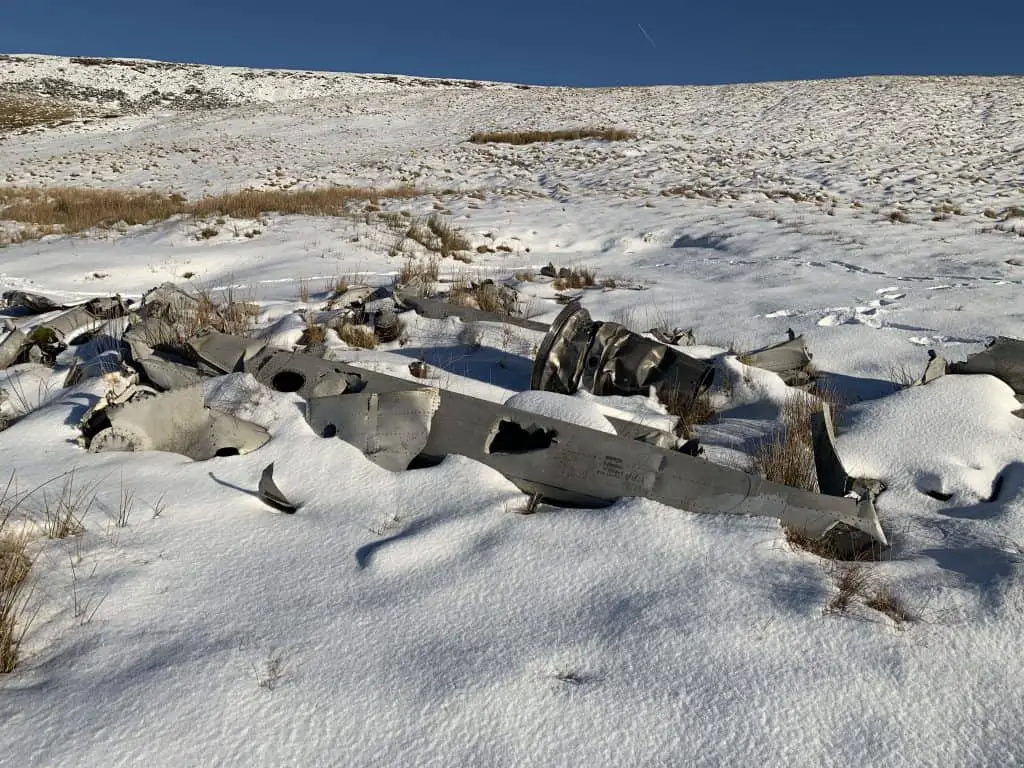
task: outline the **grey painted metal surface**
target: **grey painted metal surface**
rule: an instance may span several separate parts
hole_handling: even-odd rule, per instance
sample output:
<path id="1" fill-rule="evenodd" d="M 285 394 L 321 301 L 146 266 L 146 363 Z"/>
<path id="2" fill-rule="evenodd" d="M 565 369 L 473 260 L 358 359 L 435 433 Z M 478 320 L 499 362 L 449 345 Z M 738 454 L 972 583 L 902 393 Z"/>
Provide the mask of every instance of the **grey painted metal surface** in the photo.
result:
<path id="1" fill-rule="evenodd" d="M 951 363 L 946 371 L 952 374 L 988 374 L 999 378 L 1011 387 L 1020 400 L 1024 403 L 1024 340 L 1005 337 L 997 337 L 982 351 L 968 356 L 967 361 Z"/>
<path id="2" fill-rule="evenodd" d="M 812 357 L 806 347 L 803 337 L 795 335 L 792 330 L 788 330 L 789 338 L 781 343 L 771 345 L 740 355 L 740 360 L 746 364 L 777 373 L 787 385 L 796 386 L 808 383 L 811 379 L 810 366 Z"/>
<path id="3" fill-rule="evenodd" d="M 202 385 L 164 393 L 118 406 L 111 406 L 104 410 L 110 426 L 92 436 L 88 447 L 91 452 L 156 450 L 178 453 L 198 461 L 215 457 L 248 453 L 262 447 L 269 439 L 269 433 L 260 426 L 205 406 Z"/>
<path id="4" fill-rule="evenodd" d="M 258 495 L 260 499 L 270 506 L 286 513 L 291 514 L 297 511 L 298 506 L 290 501 L 278 487 L 273 477 L 274 465 L 273 461 L 262 471 L 258 486 Z"/>
<path id="5" fill-rule="evenodd" d="M 489 312 L 472 307 L 459 306 L 437 299 L 417 297 L 408 293 L 396 292 L 397 296 L 403 305 L 408 306 L 422 316 L 433 319 L 444 319 L 450 317 L 458 318 L 464 322 L 479 321 L 503 323 L 536 331 L 545 332 L 549 330 L 549 325 L 541 322 L 520 318 L 510 314 L 506 315 Z"/>
<path id="6" fill-rule="evenodd" d="M 1024 340 L 1007 337 L 995 337 L 983 351 L 969 355 L 966 361 L 950 363 L 929 349 L 929 361 L 921 380 L 921 384 L 926 384 L 946 374 L 987 374 L 998 378 L 1012 388 L 1018 401 L 1024 405 Z M 1012 412 L 1019 417 L 1024 419 L 1024 407 Z"/>
<path id="7" fill-rule="evenodd" d="M 835 496 L 844 496 L 852 489 L 852 480 L 846 471 L 835 448 L 835 429 L 830 406 L 824 401 L 822 410 L 814 413 L 811 420 L 813 449 L 819 490 L 823 494 Z"/>
<path id="8" fill-rule="evenodd" d="M 44 296 L 15 291 L 5 294 L 5 300 L 35 313 L 47 312 L 54 309 L 63 311 L 31 329 L 29 334 L 15 327 L 0 344 L 0 369 L 6 368 L 21 359 L 31 362 L 41 362 L 45 359 L 51 360 L 79 335 L 98 330 L 107 320 L 123 316 L 126 312 L 126 306 L 119 297 L 97 298 L 70 308 L 66 308 L 53 302 Z"/>
<path id="9" fill-rule="evenodd" d="M 927 384 L 945 375 L 948 365 L 946 359 L 936 354 L 934 350 L 928 350 L 929 360 L 926 366 L 920 382 L 922 384 Z"/>
<path id="10" fill-rule="evenodd" d="M 386 469 L 393 471 L 405 470 L 427 445 L 433 418 L 441 400 L 438 390 L 433 388 L 378 393 L 366 392 L 311 398 L 307 403 L 307 420 L 314 431 L 322 437 L 339 437 L 358 448 L 373 462 Z"/>
<path id="11" fill-rule="evenodd" d="M 306 354 L 268 347 L 245 362 L 244 368 L 266 386 L 281 392 L 295 392 L 306 400 L 353 391 L 361 391 L 365 386 L 366 378 L 376 376 L 368 371 L 360 371 L 344 364 L 328 361 Z M 409 388 L 405 386 L 394 386 L 390 389 L 377 388 L 372 391 L 395 391 Z M 380 377 L 389 380 L 393 377 Z"/>
<path id="12" fill-rule="evenodd" d="M 242 371 L 244 361 L 262 350 L 265 345 L 262 341 L 242 338 L 220 332 L 210 328 L 205 328 L 187 342 L 187 346 L 196 357 L 214 369 L 223 373 Z"/>
<path id="13" fill-rule="evenodd" d="M 821 536 L 839 521 L 886 543 L 870 498 L 859 499 L 822 495 L 767 482 L 762 478 L 643 442 L 627 439 L 442 389 L 427 441 L 417 461 L 432 463 L 451 453 L 468 456 L 501 472 L 525 492 L 540 493 L 557 504 L 603 505 L 623 496 L 641 496 L 694 512 L 729 513 L 776 517 L 811 536 Z M 324 376 L 349 375 L 349 392 L 359 392 L 355 408 L 362 408 L 371 402 L 366 395 L 420 389 L 412 382 L 297 353 L 267 350 L 249 361 L 246 368 L 268 387 L 283 381 L 299 393 Z"/>
<path id="14" fill-rule="evenodd" d="M 29 343 L 27 334 L 17 328 L 8 333 L 0 344 L 0 369 L 6 369 L 15 363 L 20 355 L 23 348 Z"/>

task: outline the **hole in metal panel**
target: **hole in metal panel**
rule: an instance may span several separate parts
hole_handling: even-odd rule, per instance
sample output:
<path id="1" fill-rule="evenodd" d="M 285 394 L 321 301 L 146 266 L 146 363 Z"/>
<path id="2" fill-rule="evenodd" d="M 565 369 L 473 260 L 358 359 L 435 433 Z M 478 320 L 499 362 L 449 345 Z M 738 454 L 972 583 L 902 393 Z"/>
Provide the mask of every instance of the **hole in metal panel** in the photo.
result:
<path id="1" fill-rule="evenodd" d="M 283 392 L 297 392 L 305 385 L 306 379 L 304 375 L 294 370 L 283 370 L 273 376 L 271 381 L 271 385 L 276 391 Z"/>
<path id="2" fill-rule="evenodd" d="M 548 430 L 534 426 L 526 428 L 515 422 L 504 420 L 499 423 L 497 430 L 487 446 L 487 453 L 519 454 L 548 449 L 555 441 L 557 434 L 556 430 Z"/>

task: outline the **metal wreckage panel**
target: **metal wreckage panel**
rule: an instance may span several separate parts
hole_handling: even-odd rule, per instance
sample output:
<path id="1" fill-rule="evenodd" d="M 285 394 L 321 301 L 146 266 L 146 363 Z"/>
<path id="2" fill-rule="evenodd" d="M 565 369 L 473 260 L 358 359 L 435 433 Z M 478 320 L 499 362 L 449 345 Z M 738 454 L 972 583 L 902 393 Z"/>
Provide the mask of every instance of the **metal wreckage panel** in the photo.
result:
<path id="1" fill-rule="evenodd" d="M 951 363 L 936 354 L 933 350 L 929 350 L 929 360 L 920 383 L 926 384 L 946 374 L 985 374 L 994 376 L 1010 386 L 1014 392 L 1018 401 L 1024 404 L 1024 340 L 1000 336 L 991 340 L 982 351 L 969 355 L 965 361 Z M 1024 418 L 1024 407 L 1013 412 L 1016 416 Z"/>
<path id="2" fill-rule="evenodd" d="M 694 512 L 743 514 L 775 517 L 810 536 L 821 536 L 839 522 L 859 530 L 882 543 L 886 542 L 870 497 L 859 499 L 818 494 L 765 481 L 758 476 L 715 465 L 701 459 L 644 442 L 613 435 L 449 391 L 426 389 L 412 382 L 300 353 L 269 349 L 248 361 L 245 369 L 270 388 L 283 381 L 300 394 L 313 383 L 344 376 L 349 387 L 345 393 L 310 401 L 309 417 L 317 432 L 349 440 L 345 425 L 355 422 L 354 442 L 359 448 L 366 444 L 366 423 L 388 417 L 380 412 L 396 401 L 380 395 L 430 392 L 402 402 L 401 433 L 411 457 L 413 447 L 424 444 L 415 459 L 418 464 L 437 462 L 447 454 L 461 454 L 496 469 L 527 493 L 538 493 L 554 503 L 587 506 L 603 506 L 623 496 L 640 496 Z M 431 419 L 415 401 L 432 402 L 436 392 L 438 403 Z M 388 458 L 400 469 L 399 452 L 391 451 Z M 363 412 L 376 410 L 376 415 L 362 417 Z M 342 423 L 331 421 L 336 414 Z"/>
<path id="3" fill-rule="evenodd" d="M 572 395 L 581 387 L 599 396 L 648 394 L 652 386 L 660 397 L 696 397 L 713 385 L 714 369 L 707 361 L 693 358 L 670 346 L 641 336 L 616 323 L 592 321 L 588 311 L 576 302 L 565 307 L 551 326 L 536 356 L 531 379 L 531 388 Z"/>
<path id="4" fill-rule="evenodd" d="M 445 319 L 449 317 L 455 317 L 465 322 L 479 321 L 490 322 L 498 322 L 537 331 L 547 332 L 550 326 L 540 322 L 521 318 L 511 315 L 501 315 L 472 307 L 459 306 L 442 300 L 414 296 L 407 293 L 396 293 L 402 304 L 414 310 L 417 314 L 432 319 Z"/>
<path id="5" fill-rule="evenodd" d="M 177 319 L 194 310 L 196 299 L 169 284 L 148 293 L 123 338 L 136 365 L 159 387 L 171 391 L 110 406 L 87 437 L 92 450 L 170 450 L 198 460 L 256 450 L 270 438 L 259 426 L 204 406 L 200 381 L 206 376 L 245 370 L 274 390 L 297 393 L 307 401 L 307 420 L 318 435 L 339 437 L 353 444 L 379 465 L 395 471 L 435 462 L 452 453 L 468 456 L 501 472 L 523 490 L 560 504 L 605 505 L 623 496 L 640 496 L 696 512 L 773 516 L 810 536 L 821 536 L 840 523 L 885 544 L 872 502 L 874 488 L 855 485 L 836 456 L 828 413 L 815 426 L 815 450 L 821 494 L 772 483 L 752 474 L 719 466 L 671 448 L 672 436 L 641 424 L 611 419 L 617 436 L 532 413 L 305 354 L 262 347 L 260 343 L 207 329 L 184 345 L 164 343 Z M 534 364 L 531 387 L 568 395 L 582 388 L 596 395 L 647 395 L 652 389 L 663 398 L 697 398 L 712 385 L 715 370 L 708 361 L 688 356 L 676 347 L 632 332 L 617 323 L 594 321 L 578 303 L 571 303 L 550 327 L 533 321 L 517 320 L 524 328 L 548 331 Z M 790 340 L 745 354 L 744 362 L 775 371 L 792 383 L 803 383 L 810 359 L 802 339 L 790 333 Z M 108 304 L 74 307 L 58 317 L 52 330 L 59 340 L 106 317 L 124 315 L 125 308 L 118 298 Z M 398 295 L 405 306 L 427 316 L 505 322 L 511 318 L 480 310 Z M 274 483 L 271 465 L 260 479 L 260 495 L 279 509 L 295 510 Z M 24 334 L 14 330 L 0 345 L 0 359 L 25 345 Z M 15 297 L 29 307 L 51 311 L 64 308 L 38 297 Z M 989 352 L 1000 371 L 1022 371 L 997 356 L 1001 348 Z M 1021 363 L 1024 355 L 1014 347 L 1008 358 Z"/>
<path id="6" fill-rule="evenodd" d="M 260 426 L 205 406 L 203 388 L 199 385 L 144 397 L 118 405 L 111 405 L 86 415 L 91 424 L 88 447 L 91 452 L 156 450 L 179 453 L 199 462 L 218 456 L 245 454 L 258 449 L 270 440 L 269 433 Z"/>
<path id="7" fill-rule="evenodd" d="M 3 294 L 4 305 L 20 309 L 27 314 L 42 314 L 57 312 L 54 316 L 36 325 L 27 333 L 11 324 L 9 332 L 0 343 L 0 369 L 5 369 L 19 362 L 43 362 L 52 359 L 78 337 L 96 331 L 111 319 L 122 317 L 127 313 L 126 304 L 118 297 L 98 298 L 70 307 L 58 304 L 45 296 L 18 291 L 10 291 Z"/>

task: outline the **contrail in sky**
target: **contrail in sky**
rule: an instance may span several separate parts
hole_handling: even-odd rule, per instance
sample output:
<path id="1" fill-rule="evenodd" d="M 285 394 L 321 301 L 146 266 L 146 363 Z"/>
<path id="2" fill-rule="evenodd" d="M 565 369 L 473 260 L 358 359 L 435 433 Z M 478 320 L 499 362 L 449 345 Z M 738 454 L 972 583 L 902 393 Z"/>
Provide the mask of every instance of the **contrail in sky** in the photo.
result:
<path id="1" fill-rule="evenodd" d="M 651 45 L 656 49 L 657 45 L 648 33 L 640 23 L 636 23 L 639 29 Z"/>

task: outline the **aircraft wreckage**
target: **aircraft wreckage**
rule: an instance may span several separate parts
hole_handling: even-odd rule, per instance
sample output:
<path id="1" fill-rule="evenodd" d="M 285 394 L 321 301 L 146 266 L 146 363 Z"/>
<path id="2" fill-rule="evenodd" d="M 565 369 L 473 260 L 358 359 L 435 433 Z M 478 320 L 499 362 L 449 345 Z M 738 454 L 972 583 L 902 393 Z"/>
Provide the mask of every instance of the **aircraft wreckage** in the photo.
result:
<path id="1" fill-rule="evenodd" d="M 66 307 L 42 296 L 21 292 L 3 294 L 6 304 L 28 314 L 53 314 L 28 334 L 13 326 L 0 344 L 0 369 L 18 362 L 47 362 L 81 335 L 94 333 L 113 319 L 123 323 L 117 365 L 126 375 L 82 421 L 82 443 L 91 451 L 169 450 L 199 460 L 254 452 L 271 439 L 264 428 L 206 405 L 201 382 L 210 377 L 244 371 L 272 390 L 300 395 L 309 427 L 324 439 L 341 439 L 359 448 L 370 460 L 389 470 L 402 471 L 435 464 L 448 454 L 463 454 L 500 472 L 524 492 L 559 506 L 602 506 L 625 496 L 640 496 L 693 512 L 769 516 L 810 538 L 831 537 L 853 547 L 887 543 L 872 502 L 883 487 L 878 481 L 850 478 L 835 451 L 833 423 L 827 405 L 813 419 L 813 446 L 819 493 L 787 486 L 704 460 L 695 439 L 678 446 L 674 435 L 639 423 L 609 418 L 614 433 L 364 369 L 315 354 L 316 344 L 296 352 L 203 327 L 189 339 L 176 338 L 175 329 L 195 308 L 197 299 L 169 283 L 148 292 L 137 308 L 117 297 Z M 386 289 L 357 286 L 338 302 L 345 322 L 365 323 L 382 335 L 392 333 L 398 312 L 414 311 L 427 317 L 510 323 L 546 333 L 533 364 L 530 387 L 548 398 L 568 397 L 582 389 L 596 395 L 649 395 L 694 400 L 714 383 L 715 367 L 673 346 L 687 332 L 656 329 L 642 336 L 616 323 L 595 321 L 577 301 L 568 303 L 552 325 Z M 951 364 L 931 353 L 921 384 L 948 373 L 987 373 L 1006 381 L 1024 404 L 1024 341 L 1000 337 L 964 362 Z M 772 371 L 793 387 L 810 384 L 809 354 L 802 338 L 791 333 L 786 341 L 744 354 L 745 363 Z M 297 508 L 275 485 L 271 463 L 259 477 L 259 495 L 269 506 L 292 514 Z M 98 373 L 76 365 L 69 370 L 65 387 Z"/>

